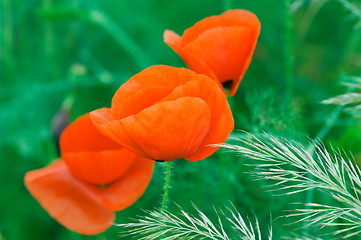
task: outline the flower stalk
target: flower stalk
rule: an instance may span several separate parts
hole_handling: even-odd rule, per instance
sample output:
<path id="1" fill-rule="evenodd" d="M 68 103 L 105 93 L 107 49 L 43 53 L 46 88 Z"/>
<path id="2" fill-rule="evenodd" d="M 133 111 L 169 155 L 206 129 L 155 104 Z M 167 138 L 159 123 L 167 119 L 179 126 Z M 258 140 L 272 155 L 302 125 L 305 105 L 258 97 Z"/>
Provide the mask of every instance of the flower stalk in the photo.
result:
<path id="1" fill-rule="evenodd" d="M 228 10 L 233 8 L 233 5 L 232 0 L 224 0 L 223 3 L 223 7 L 224 11 Z"/>
<path id="2" fill-rule="evenodd" d="M 172 165 L 171 167 L 172 162 L 171 161 L 167 161 L 166 164 L 165 181 L 163 197 L 161 208 L 161 211 L 166 211 L 168 207 L 169 197 L 169 190 L 171 186 L 170 187 L 171 169 Z"/>
<path id="3" fill-rule="evenodd" d="M 292 22 L 291 7 L 291 0 L 284 0 L 284 24 L 285 22 L 284 31 L 285 31 L 284 35 L 285 39 L 284 50 L 285 74 L 286 88 L 287 89 L 286 94 L 286 98 L 289 102 L 292 101 L 294 88 L 293 83 L 293 66 L 294 60 L 292 48 L 292 43 L 293 39 L 292 30 L 293 26 Z"/>

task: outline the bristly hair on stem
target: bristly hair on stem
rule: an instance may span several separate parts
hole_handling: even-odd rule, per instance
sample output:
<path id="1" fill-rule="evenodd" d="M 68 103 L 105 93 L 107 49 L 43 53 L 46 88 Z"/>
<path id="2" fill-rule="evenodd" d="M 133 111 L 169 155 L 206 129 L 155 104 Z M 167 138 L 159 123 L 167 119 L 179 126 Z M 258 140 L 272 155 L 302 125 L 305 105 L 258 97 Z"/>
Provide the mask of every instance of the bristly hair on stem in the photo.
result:
<path id="1" fill-rule="evenodd" d="M 143 240 L 161 239 L 164 240 L 187 239 L 187 240 L 196 239 L 228 240 L 232 239 L 227 231 L 224 227 L 224 223 L 226 222 L 231 225 L 232 229 L 236 231 L 237 239 L 252 240 L 262 240 L 261 230 L 257 218 L 253 224 L 248 218 L 245 219 L 233 206 L 233 209 L 227 208 L 228 216 L 224 211 L 220 211 L 221 215 L 215 210 L 217 221 L 213 222 L 200 210 L 193 204 L 193 206 L 197 213 L 197 215 L 192 215 L 188 213 L 179 206 L 179 214 L 174 214 L 168 211 L 145 211 L 145 216 L 141 216 L 132 223 L 120 224 L 116 225 L 123 228 L 127 228 L 126 232 L 121 235 L 126 236 L 132 236 L 136 239 Z M 272 240 L 272 228 L 270 227 L 268 231 L 268 239 Z"/>
<path id="2" fill-rule="evenodd" d="M 163 211 L 167 210 L 167 208 L 169 200 L 169 190 L 171 187 L 170 183 L 171 175 L 171 171 L 172 165 L 171 167 L 172 162 L 170 161 L 168 161 L 164 164 L 166 164 L 165 177 L 164 189 L 163 198 L 161 206 L 161 211 Z"/>
<path id="3" fill-rule="evenodd" d="M 256 174 L 264 178 L 278 181 L 276 185 L 278 190 L 287 190 L 287 194 L 291 194 L 313 189 L 320 189 L 327 193 L 336 200 L 335 204 L 336 206 L 311 203 L 306 204 L 305 209 L 299 209 L 287 216 L 297 216 L 301 217 L 301 221 L 308 221 L 308 224 L 322 226 L 337 226 L 339 230 L 332 233 L 338 236 L 346 238 L 361 235 L 361 169 L 356 165 L 351 157 L 343 157 L 340 152 L 332 149 L 330 152 L 320 143 L 315 141 L 311 142 L 316 146 L 314 155 L 310 154 L 308 150 L 299 143 L 282 138 L 277 138 L 273 136 L 266 134 L 260 137 L 250 134 L 238 140 L 242 143 L 238 145 L 222 144 L 221 147 L 232 150 L 245 156 L 258 161 L 254 164 L 261 169 Z"/>

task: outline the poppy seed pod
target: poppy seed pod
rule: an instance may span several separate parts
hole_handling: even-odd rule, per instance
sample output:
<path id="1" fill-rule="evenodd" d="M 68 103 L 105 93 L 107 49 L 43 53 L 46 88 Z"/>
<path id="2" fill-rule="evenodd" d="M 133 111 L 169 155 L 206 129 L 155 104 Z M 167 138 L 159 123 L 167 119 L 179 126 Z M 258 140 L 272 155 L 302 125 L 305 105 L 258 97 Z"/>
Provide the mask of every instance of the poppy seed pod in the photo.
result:
<path id="1" fill-rule="evenodd" d="M 103 108 L 91 112 L 92 121 L 102 133 L 125 147 L 141 156 L 155 160 L 168 161 L 183 158 L 192 161 L 204 159 L 219 149 L 208 145 L 222 143 L 228 138 L 234 126 L 232 114 L 224 93 L 218 85 L 208 77 L 182 68 L 177 68 L 161 65 L 150 67 L 135 75 L 119 88 L 112 100 L 112 108 Z"/>
<path id="2" fill-rule="evenodd" d="M 151 179 L 154 166 L 154 161 L 140 157 L 124 148 L 101 134 L 93 125 L 88 114 L 79 118 L 65 129 L 61 136 L 60 145 L 63 160 L 59 159 L 44 168 L 28 172 L 25 176 L 25 185 L 32 195 L 49 214 L 62 225 L 71 230 L 86 235 L 91 235 L 100 233 L 110 227 L 114 221 L 115 217 L 114 211 L 125 209 L 135 202 L 144 192 Z"/>
<path id="3" fill-rule="evenodd" d="M 246 10 L 238 9 L 229 10 L 217 16 L 213 16 L 205 18 L 198 22 L 193 26 L 185 30 L 183 36 L 179 36 L 174 32 L 167 29 L 164 33 L 164 42 L 172 48 L 185 61 L 189 68 L 198 73 L 202 73 L 221 83 L 225 86 L 230 86 L 230 95 L 233 96 L 236 92 L 239 85 L 250 63 L 260 32 L 260 23 L 256 15 Z"/>

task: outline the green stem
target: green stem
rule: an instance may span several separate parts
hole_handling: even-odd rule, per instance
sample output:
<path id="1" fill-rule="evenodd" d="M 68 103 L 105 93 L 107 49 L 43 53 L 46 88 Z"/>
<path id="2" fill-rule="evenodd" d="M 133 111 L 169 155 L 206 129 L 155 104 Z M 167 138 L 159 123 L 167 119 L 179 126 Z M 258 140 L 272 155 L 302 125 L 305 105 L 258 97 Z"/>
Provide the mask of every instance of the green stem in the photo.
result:
<path id="1" fill-rule="evenodd" d="M 355 16 L 361 19 L 361 10 L 360 8 L 356 6 L 356 2 L 354 3 L 351 2 L 346 0 L 336 0 L 340 3 L 341 3 L 343 7 L 349 11 Z"/>
<path id="2" fill-rule="evenodd" d="M 284 52 L 285 72 L 286 92 L 286 99 L 290 102 L 292 101 L 294 88 L 293 83 L 293 63 L 294 61 L 293 56 L 292 45 L 293 39 L 292 30 L 293 26 L 292 22 L 291 5 L 291 0 L 284 0 L 284 24 L 285 22 L 284 31 L 285 36 L 284 45 Z"/>
<path id="3" fill-rule="evenodd" d="M 316 141 L 320 141 L 321 142 L 327 135 L 333 127 L 337 121 L 338 118 L 344 107 L 343 105 L 338 105 L 331 114 L 330 118 L 328 118 L 325 124 L 320 130 L 314 138 Z M 313 154 L 314 150 L 316 146 L 312 144 L 310 144 L 310 145 L 307 149 L 309 153 Z"/>
<path id="4" fill-rule="evenodd" d="M 82 240 L 83 238 L 84 237 L 80 234 L 73 232 L 71 232 L 70 235 L 71 240 Z"/>
<path id="5" fill-rule="evenodd" d="M 307 148 L 307 150 L 312 157 L 314 154 L 315 149 L 319 143 L 323 142 L 322 141 L 327 135 L 333 127 L 337 121 L 338 118 L 344 107 L 343 105 L 338 105 L 334 110 L 331 115 L 327 120 L 325 124 L 320 130 L 314 138 L 318 143 L 314 144 L 311 143 Z M 309 203 L 313 203 L 314 195 L 314 188 L 312 188 L 307 191 L 306 196 L 306 202 L 305 200 L 306 205 L 306 209 L 310 209 L 312 207 L 308 206 Z M 308 178 L 312 180 L 314 179 L 314 175 L 308 174 Z M 310 228 L 309 227 L 308 224 L 305 228 L 306 230 Z"/>
<path id="6" fill-rule="evenodd" d="M 96 10 L 91 10 L 86 18 L 93 23 L 97 24 L 110 34 L 129 56 L 138 64 L 141 69 L 143 69 L 152 65 L 152 62 L 146 54 L 142 50 L 137 43 L 133 41 L 133 39 L 129 36 L 125 30 L 120 27 L 117 23 L 107 16 L 100 11 Z"/>
<path id="7" fill-rule="evenodd" d="M 319 0 L 317 1 L 312 1 L 312 2 L 309 6 L 306 11 L 303 15 L 298 25 L 297 29 L 298 29 L 296 34 L 294 35 L 297 39 L 296 44 L 300 44 L 301 45 L 305 43 L 304 39 L 309 30 L 311 25 L 313 22 L 315 17 L 323 6 L 324 6 L 327 1 L 328 0 Z"/>
<path id="8" fill-rule="evenodd" d="M 2 21 L 1 20 L 2 34 L 2 46 L 0 46 L 0 58 L 4 58 L 5 63 L 8 65 L 12 64 L 12 54 L 13 32 L 12 10 L 11 0 L 2 0 L 2 4 L 0 12 L 1 16 L 0 17 Z M 1 52 L 2 49 L 2 54 Z"/>
<path id="9" fill-rule="evenodd" d="M 54 51 L 55 50 L 54 45 L 54 35 L 53 28 L 52 24 L 48 21 L 45 21 L 44 24 L 44 29 L 45 33 L 44 40 L 44 48 L 46 59 L 46 61 L 51 62 L 53 61 Z M 53 7 L 52 0 L 43 0 L 43 8 L 46 10 L 50 9 Z"/>
<path id="10" fill-rule="evenodd" d="M 96 240 L 106 240 L 106 237 L 104 233 L 101 233 L 96 236 Z"/>
<path id="11" fill-rule="evenodd" d="M 223 0 L 223 7 L 224 11 L 226 11 L 233 8 L 233 5 L 232 0 Z"/>
<path id="12" fill-rule="evenodd" d="M 89 66 L 94 70 L 95 74 L 100 81 L 104 83 L 109 84 L 113 82 L 114 80 L 113 74 L 107 70 L 91 52 L 89 49 L 85 48 L 80 53 L 82 58 L 86 61 L 88 66 Z"/>
<path id="13" fill-rule="evenodd" d="M 166 164 L 166 168 L 165 183 L 164 188 L 163 199 L 161 207 L 161 211 L 163 211 L 167 210 L 169 198 L 170 181 L 171 175 L 171 166 L 172 162 L 171 161 L 167 161 Z"/>

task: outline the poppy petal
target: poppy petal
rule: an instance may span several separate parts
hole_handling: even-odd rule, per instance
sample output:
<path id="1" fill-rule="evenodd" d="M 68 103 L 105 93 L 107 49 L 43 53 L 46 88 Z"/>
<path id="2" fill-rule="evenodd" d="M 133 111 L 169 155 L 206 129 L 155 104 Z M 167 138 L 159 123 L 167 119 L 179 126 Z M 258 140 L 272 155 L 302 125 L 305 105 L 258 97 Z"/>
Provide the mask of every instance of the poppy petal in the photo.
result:
<path id="1" fill-rule="evenodd" d="M 190 69 L 196 70 L 197 73 L 205 74 L 215 80 L 215 82 L 219 83 L 219 82 L 216 77 L 216 76 L 210 68 L 199 58 L 195 55 L 186 54 L 183 52 L 181 44 L 179 35 L 170 30 L 165 30 L 164 35 L 164 42 L 174 50 L 185 62 Z"/>
<path id="2" fill-rule="evenodd" d="M 199 146 L 208 132 L 211 118 L 210 110 L 207 103 L 203 100 L 199 98 L 189 97 L 183 97 L 174 101 L 170 101 L 156 104 L 136 114 L 120 120 L 109 120 L 109 116 L 101 116 L 104 110 L 92 112 L 92 117 L 94 122 L 103 133 L 118 142 L 122 145 L 144 157 L 150 158 L 156 160 L 174 160 L 192 154 Z"/>
<path id="3" fill-rule="evenodd" d="M 242 9 L 231 9 L 221 14 L 221 16 L 235 20 L 240 23 L 240 26 L 243 26 L 251 28 L 254 30 L 254 35 L 256 35 L 255 37 L 257 38 L 260 32 L 261 25 L 259 20 L 255 14 L 249 11 Z"/>
<path id="4" fill-rule="evenodd" d="M 222 82 L 230 80 L 233 80 L 231 88 L 236 85 L 235 80 L 242 79 L 242 77 L 248 67 L 246 59 L 250 57 L 253 53 L 250 30 L 249 28 L 239 27 L 222 27 L 209 30 L 202 34 L 195 40 L 184 47 L 184 53 L 187 55 L 196 55 L 206 63 L 213 71 L 216 75 L 219 81 Z"/>
<path id="5" fill-rule="evenodd" d="M 63 132 L 60 139 L 60 147 L 62 153 L 69 152 L 80 152 L 95 151 L 93 152 L 108 150 L 117 150 L 121 148 L 119 144 L 113 141 L 100 133 L 96 128 L 92 122 L 89 114 L 84 114 L 86 115 L 81 116 L 69 125 Z"/>
<path id="6" fill-rule="evenodd" d="M 98 109 L 91 112 L 90 113 L 91 118 L 94 124 L 98 129 L 102 133 L 115 141 L 118 141 L 119 129 L 122 129 L 123 127 L 120 121 L 121 120 L 115 120 L 112 118 L 111 109 L 107 108 L 100 108 L 102 109 Z M 135 141 L 132 140 L 131 136 L 128 136 L 128 141 L 130 141 L 130 143 L 125 147 L 130 150 L 140 155 L 144 155 L 144 153 L 140 153 L 137 149 L 133 147 L 137 145 Z"/>
<path id="7" fill-rule="evenodd" d="M 161 86 L 151 86 L 140 90 L 124 99 L 120 99 L 120 95 L 115 95 L 112 100 L 112 106 L 111 111 L 113 119 L 119 119 L 127 117 L 131 115 L 135 115 L 140 111 L 152 105 L 160 100 L 166 96 L 170 93 L 172 89 Z"/>
<path id="8" fill-rule="evenodd" d="M 181 55 L 181 37 L 173 31 L 169 30 L 165 30 L 163 36 L 164 42 L 169 46 L 177 53 Z"/>
<path id="9" fill-rule="evenodd" d="M 124 176 L 123 176 L 117 181 L 108 185 L 101 190 L 103 198 L 104 204 L 109 209 L 116 211 L 124 209 L 130 206 L 140 198 L 145 191 L 151 180 L 153 172 L 155 161 L 149 159 L 138 157 L 132 166 L 127 172 Z"/>
<path id="10" fill-rule="evenodd" d="M 97 234 L 104 231 L 110 227 L 115 218 L 115 214 L 110 210 L 104 207 L 100 195 L 95 194 L 94 187 L 80 182 L 71 175 L 63 161 L 58 160 L 54 163 L 44 168 L 28 172 L 25 176 L 25 185 L 32 195 L 49 214 L 62 225 L 71 230 L 86 235 L 90 235 Z"/>
<path id="11" fill-rule="evenodd" d="M 145 88 L 150 87 L 158 86 L 171 89 L 175 88 L 177 86 L 184 84 L 185 82 L 193 80 L 197 74 L 190 71 L 191 70 L 180 68 L 176 68 L 164 65 L 155 65 L 144 70 L 137 74 L 132 77 L 117 90 L 112 100 L 112 108 L 126 99 L 130 96 Z"/>
<path id="12" fill-rule="evenodd" d="M 225 95 L 217 85 L 216 83 L 205 76 L 200 76 L 198 81 L 192 81 L 176 88 L 165 98 L 161 101 L 169 101 L 183 97 L 197 97 L 202 99 L 207 103 L 210 108 L 211 114 L 211 119 L 209 131 L 204 138 L 197 151 L 188 156 L 183 157 L 191 161 L 195 161 L 203 159 L 214 153 L 219 148 L 206 146 L 210 144 L 216 144 L 225 142 L 232 131 L 234 127 L 234 122 L 230 108 Z"/>
<path id="13" fill-rule="evenodd" d="M 70 153 L 64 153 L 62 157 L 67 163 L 69 170 L 79 179 L 88 183 L 97 185 L 106 184 L 110 183 L 118 179 L 123 175 L 124 175 L 134 162 L 138 155 L 124 148 L 119 149 L 121 150 L 113 151 L 90 152 Z"/>
<path id="14" fill-rule="evenodd" d="M 63 159 L 74 176 L 80 180 L 93 184 L 106 184 L 115 180 L 125 173 L 136 158 L 135 154 L 127 150 L 112 140 L 100 133 L 96 128 L 92 122 L 89 113 L 80 117 L 66 128 L 62 134 L 60 140 L 60 145 Z"/>
<path id="15" fill-rule="evenodd" d="M 204 74 L 221 83 L 231 83 L 230 88 L 230 96 L 234 95 L 251 61 L 260 31 L 261 25 L 256 15 L 249 11 L 241 9 L 233 9 L 216 16 L 212 16 L 202 19 L 191 27 L 185 30 L 183 36 L 179 37 L 176 33 L 168 30 L 164 31 L 164 40 L 185 62 L 189 68 L 199 73 Z M 240 29 L 244 29 L 242 34 Z M 237 30 L 231 30 L 232 28 Z"/>
<path id="16" fill-rule="evenodd" d="M 242 26 L 244 25 L 242 21 L 235 19 L 230 20 L 228 17 L 225 17 L 221 15 L 217 15 L 219 16 L 213 16 L 207 17 L 201 20 L 195 24 L 191 27 L 185 30 L 183 35 L 182 38 L 182 46 L 184 46 L 190 43 L 196 39 L 198 38 L 198 36 L 211 29 L 221 27 L 229 27 Z"/>

